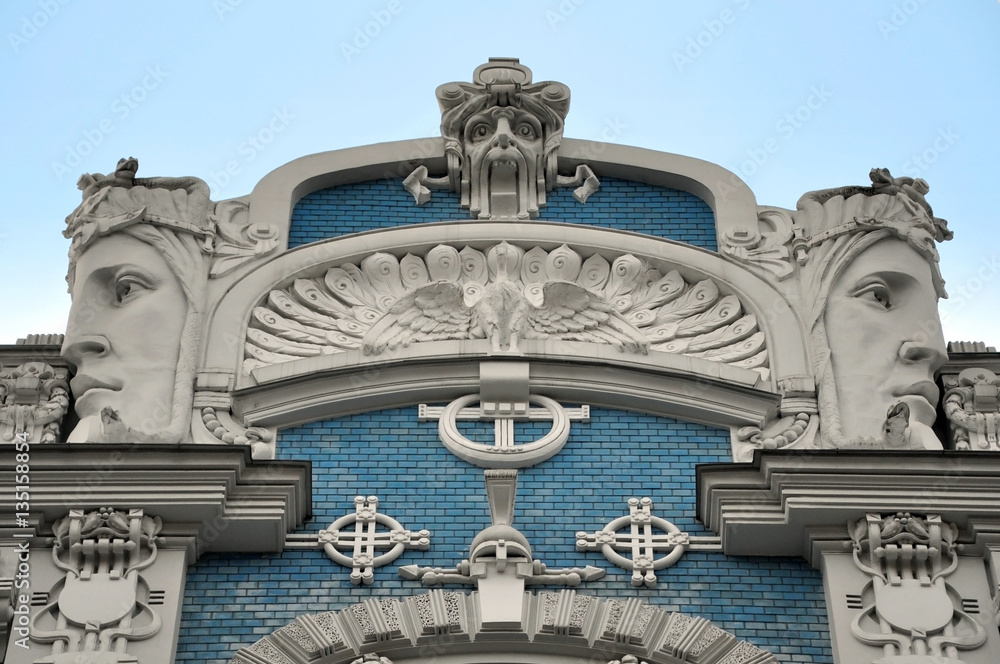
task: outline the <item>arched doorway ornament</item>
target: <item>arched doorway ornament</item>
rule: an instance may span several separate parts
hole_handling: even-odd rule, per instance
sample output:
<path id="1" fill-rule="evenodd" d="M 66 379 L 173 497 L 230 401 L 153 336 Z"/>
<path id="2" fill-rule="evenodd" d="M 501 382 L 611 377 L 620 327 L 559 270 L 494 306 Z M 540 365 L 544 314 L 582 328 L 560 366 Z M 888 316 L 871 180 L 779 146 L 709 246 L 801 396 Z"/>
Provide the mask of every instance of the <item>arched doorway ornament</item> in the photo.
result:
<path id="1" fill-rule="evenodd" d="M 778 664 L 775 656 L 721 629 L 705 619 L 666 611 L 638 599 L 602 599 L 568 590 L 525 594 L 524 622 L 483 633 L 478 629 L 479 595 L 433 589 L 429 593 L 403 598 L 372 598 L 341 610 L 302 616 L 235 654 L 229 664 L 350 664 L 361 657 L 367 660 L 386 658 L 397 664 L 426 661 L 446 655 L 468 657 L 488 653 L 492 661 L 528 661 L 540 655 L 568 664 L 573 661 L 624 661 L 630 655 L 649 664 Z"/>

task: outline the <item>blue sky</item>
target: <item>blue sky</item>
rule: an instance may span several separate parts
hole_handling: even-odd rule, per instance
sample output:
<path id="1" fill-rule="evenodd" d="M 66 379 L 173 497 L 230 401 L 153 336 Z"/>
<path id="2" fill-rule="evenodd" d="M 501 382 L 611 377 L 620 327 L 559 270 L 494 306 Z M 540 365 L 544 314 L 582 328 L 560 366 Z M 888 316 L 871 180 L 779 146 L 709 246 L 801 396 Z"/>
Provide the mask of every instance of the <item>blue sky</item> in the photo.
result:
<path id="1" fill-rule="evenodd" d="M 518 57 L 540 79 L 567 83 L 573 95 L 566 136 L 633 145 L 710 160 L 738 173 L 756 193 L 758 204 L 791 207 L 805 191 L 865 182 L 872 166 L 928 180 L 935 214 L 947 219 L 957 238 L 941 247 L 942 267 L 952 297 L 941 304 L 946 339 L 1000 342 L 1000 253 L 995 206 L 991 201 L 1000 178 L 1000 3 L 995 0 L 852 0 L 833 3 L 720 0 L 701 2 L 603 2 L 596 0 L 542 0 L 538 2 L 428 2 L 381 0 L 346 3 L 191 0 L 167 3 L 117 3 L 76 0 L 9 1 L 0 4 L 0 197 L 0 260 L 7 280 L 0 296 L 0 344 L 28 333 L 63 332 L 69 305 L 64 279 L 68 241 L 61 237 L 65 217 L 81 201 L 75 182 L 82 172 L 108 172 L 123 155 L 140 158 L 140 177 L 195 175 L 210 183 L 215 201 L 245 195 L 269 170 L 305 154 L 384 141 L 438 135 L 439 116 L 433 89 L 444 81 L 469 80 L 474 68 L 491 56 Z M 239 167 L 231 178 L 221 175 L 231 160 Z"/>

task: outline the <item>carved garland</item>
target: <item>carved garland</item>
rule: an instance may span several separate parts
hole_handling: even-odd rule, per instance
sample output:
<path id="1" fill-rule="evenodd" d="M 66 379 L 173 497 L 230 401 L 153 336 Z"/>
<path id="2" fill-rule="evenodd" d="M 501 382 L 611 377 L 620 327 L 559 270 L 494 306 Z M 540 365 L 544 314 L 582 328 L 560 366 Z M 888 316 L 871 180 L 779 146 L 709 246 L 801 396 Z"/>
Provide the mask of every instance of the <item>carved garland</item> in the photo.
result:
<path id="1" fill-rule="evenodd" d="M 768 358 L 763 331 L 735 295 L 724 295 L 711 278 L 689 284 L 676 269 L 664 273 L 632 254 L 619 255 L 610 262 L 598 253 L 585 259 L 566 244 L 549 251 L 537 246 L 527 251 L 504 242 L 482 250 L 441 244 L 421 255 L 407 254 L 401 259 L 387 253 L 374 253 L 361 261 L 330 268 L 321 277 L 295 280 L 290 286 L 270 291 L 262 304 L 253 310 L 246 338 L 244 371 L 318 355 L 360 350 L 369 356 L 425 341 L 491 339 L 495 351 L 516 351 L 518 339 L 555 339 L 613 345 L 626 352 L 643 353 L 648 349 L 691 356 L 756 370 L 767 376 Z"/>

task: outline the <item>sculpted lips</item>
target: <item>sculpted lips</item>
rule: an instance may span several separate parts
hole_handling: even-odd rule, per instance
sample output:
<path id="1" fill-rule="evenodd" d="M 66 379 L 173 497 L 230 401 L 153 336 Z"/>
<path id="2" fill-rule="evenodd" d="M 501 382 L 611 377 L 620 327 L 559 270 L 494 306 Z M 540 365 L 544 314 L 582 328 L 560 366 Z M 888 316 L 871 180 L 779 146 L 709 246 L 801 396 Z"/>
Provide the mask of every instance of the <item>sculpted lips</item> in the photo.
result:
<path id="1" fill-rule="evenodd" d="M 893 390 L 892 395 L 905 401 L 915 410 L 916 419 L 930 425 L 934 422 L 940 391 L 934 382 L 928 380 L 917 382 L 903 388 L 897 388 Z"/>
<path id="2" fill-rule="evenodd" d="M 918 382 L 904 388 L 897 388 L 893 391 L 893 395 L 898 397 L 910 395 L 916 395 L 924 397 L 931 405 L 936 405 L 940 395 L 940 391 L 934 382 L 928 380 Z"/>
<path id="3" fill-rule="evenodd" d="M 70 382 L 71 390 L 75 398 L 79 401 L 87 392 L 97 389 L 105 389 L 113 391 L 120 391 L 123 384 L 119 381 L 105 381 L 85 374 L 81 374 L 73 378 Z"/>

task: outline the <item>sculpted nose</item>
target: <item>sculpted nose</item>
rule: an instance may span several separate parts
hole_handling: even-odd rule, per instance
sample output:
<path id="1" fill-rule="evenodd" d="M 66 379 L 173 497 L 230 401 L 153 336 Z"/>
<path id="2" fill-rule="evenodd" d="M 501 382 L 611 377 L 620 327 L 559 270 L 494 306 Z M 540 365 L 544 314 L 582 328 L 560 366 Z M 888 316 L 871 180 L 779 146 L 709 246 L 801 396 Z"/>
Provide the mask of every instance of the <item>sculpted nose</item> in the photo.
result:
<path id="1" fill-rule="evenodd" d="M 493 147 L 498 147 L 502 149 L 508 148 L 513 142 L 509 124 L 504 118 L 502 117 L 497 126 L 497 132 L 493 142 Z"/>
<path id="2" fill-rule="evenodd" d="M 77 335 L 67 334 L 60 354 L 70 363 L 76 367 L 87 358 L 96 358 L 106 356 L 110 349 L 110 341 L 102 335 Z"/>
<path id="3" fill-rule="evenodd" d="M 900 359 L 907 363 L 914 364 L 925 364 L 930 368 L 932 373 L 936 373 L 947 362 L 948 358 L 946 350 L 942 344 L 934 344 L 931 342 L 919 343 L 915 341 L 907 341 L 900 346 L 899 355 Z"/>

